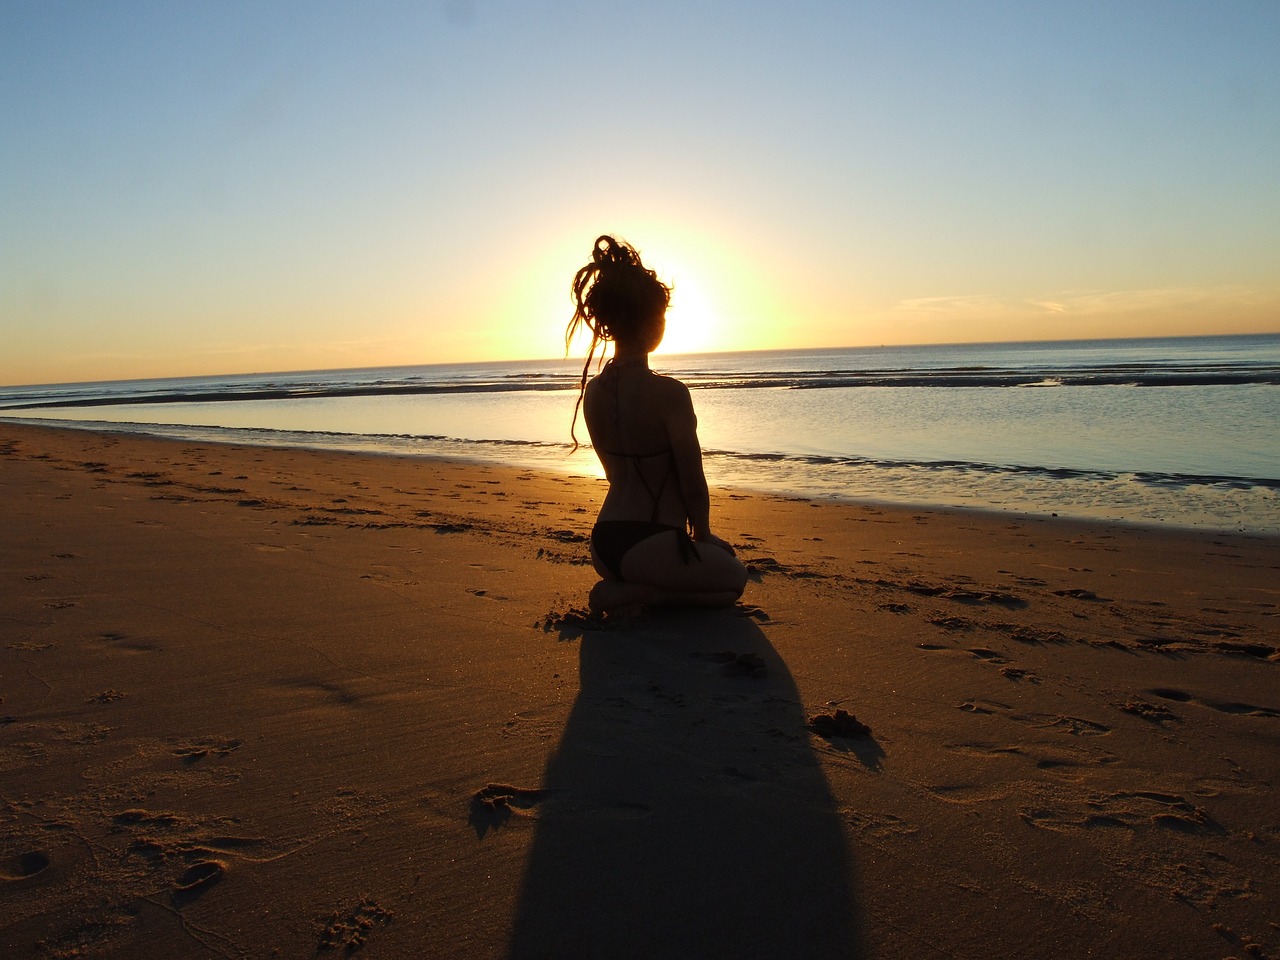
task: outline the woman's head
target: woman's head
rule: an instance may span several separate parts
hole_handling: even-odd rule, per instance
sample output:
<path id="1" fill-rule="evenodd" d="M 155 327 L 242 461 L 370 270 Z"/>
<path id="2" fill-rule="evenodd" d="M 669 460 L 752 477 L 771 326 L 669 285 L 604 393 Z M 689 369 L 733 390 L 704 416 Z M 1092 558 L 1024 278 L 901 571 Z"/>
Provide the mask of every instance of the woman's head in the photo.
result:
<path id="1" fill-rule="evenodd" d="M 566 330 L 566 352 L 570 347 L 573 339 L 583 327 L 590 331 L 591 339 L 581 378 L 580 390 L 571 427 L 575 450 L 577 443 L 574 427 L 592 362 L 601 343 L 611 341 L 630 350 L 653 351 L 660 343 L 665 331 L 665 316 L 669 301 L 671 288 L 660 281 L 654 271 L 645 267 L 634 247 L 606 235 L 598 238 L 593 247 L 591 262 L 577 271 L 571 288 L 576 310 Z"/>
<path id="2" fill-rule="evenodd" d="M 566 331 L 566 349 L 582 326 L 592 332 L 588 361 L 603 340 L 653 350 L 661 340 L 671 288 L 661 282 L 654 271 L 646 268 L 634 248 L 607 235 L 596 239 L 590 262 L 576 273 L 572 286 L 575 311 Z"/>

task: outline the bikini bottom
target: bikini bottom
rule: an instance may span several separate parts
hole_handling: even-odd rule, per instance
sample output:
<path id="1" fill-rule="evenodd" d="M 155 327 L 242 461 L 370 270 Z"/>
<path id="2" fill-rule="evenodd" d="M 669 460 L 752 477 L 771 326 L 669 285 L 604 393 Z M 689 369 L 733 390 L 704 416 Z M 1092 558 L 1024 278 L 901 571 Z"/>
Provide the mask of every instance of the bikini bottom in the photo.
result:
<path id="1" fill-rule="evenodd" d="M 592 529 L 591 542 L 597 556 L 609 571 L 620 581 L 624 580 L 621 570 L 622 559 L 631 548 L 648 538 L 669 531 L 676 533 L 678 550 L 682 563 L 688 565 L 691 557 L 699 556 L 687 529 L 649 521 L 611 520 L 597 522 Z"/>

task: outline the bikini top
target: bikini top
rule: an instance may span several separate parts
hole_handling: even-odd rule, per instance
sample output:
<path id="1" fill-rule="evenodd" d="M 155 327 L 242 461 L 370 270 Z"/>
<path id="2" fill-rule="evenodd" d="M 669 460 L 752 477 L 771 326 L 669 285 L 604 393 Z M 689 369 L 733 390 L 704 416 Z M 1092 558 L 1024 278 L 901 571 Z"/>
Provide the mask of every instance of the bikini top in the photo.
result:
<path id="1" fill-rule="evenodd" d="M 657 522 L 660 499 L 671 476 L 677 473 L 672 448 L 669 445 L 664 449 L 650 453 L 636 454 L 599 448 L 603 453 L 629 460 L 637 476 L 652 502 L 651 522 Z M 621 444 L 623 440 L 623 432 L 621 423 L 618 368 L 612 358 L 606 364 L 603 374 L 612 382 L 613 390 L 615 433 Z M 640 466 L 640 461 L 664 455 L 668 457 L 668 468 L 655 488 L 650 484 Z"/>

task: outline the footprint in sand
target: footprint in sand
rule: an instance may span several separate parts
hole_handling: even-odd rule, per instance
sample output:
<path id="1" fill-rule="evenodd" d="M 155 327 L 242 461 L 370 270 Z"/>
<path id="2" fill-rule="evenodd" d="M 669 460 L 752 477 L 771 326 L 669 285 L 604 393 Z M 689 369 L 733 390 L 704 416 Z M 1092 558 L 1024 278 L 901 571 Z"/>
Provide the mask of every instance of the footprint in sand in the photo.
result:
<path id="1" fill-rule="evenodd" d="M 131 808 L 123 811 L 113 817 L 114 823 L 120 826 L 142 826 L 151 828 L 176 829 L 190 825 L 185 819 L 174 814 L 150 811 L 140 808 Z"/>
<path id="2" fill-rule="evenodd" d="M 1222 641 L 1211 644 L 1213 648 L 1223 654 L 1251 657 L 1266 660 L 1275 660 L 1280 659 L 1280 648 L 1261 643 Z"/>
<path id="3" fill-rule="evenodd" d="M 868 813 L 844 807 L 839 812 L 841 819 L 864 838 L 882 842 L 898 840 L 915 836 L 920 832 L 919 828 L 900 817 L 892 814 Z"/>
<path id="4" fill-rule="evenodd" d="M 224 877 L 227 871 L 227 865 L 219 860 L 203 860 L 194 864 L 182 873 L 177 880 L 172 891 L 172 898 L 176 906 L 182 906 L 203 895 L 210 888 Z"/>
<path id="5" fill-rule="evenodd" d="M 1073 736 L 1101 736 L 1111 733 L 1111 728 L 1103 724 L 1081 718 L 1069 716 L 1056 716 L 1041 722 L 1029 718 L 1017 717 L 1013 718 L 1044 728 L 1058 730 Z"/>
<path id="6" fill-rule="evenodd" d="M 416 586 L 420 582 L 406 567 L 373 564 L 371 573 L 362 574 L 359 579 L 368 579 L 378 583 L 399 586 Z"/>
<path id="7" fill-rule="evenodd" d="M 966 651 L 976 658 L 994 664 L 1004 664 L 1010 661 L 1000 653 L 989 648 L 976 647 L 974 648 L 968 648 Z"/>
<path id="8" fill-rule="evenodd" d="M 1130 696 L 1123 705 L 1117 705 L 1120 710 L 1157 724 L 1162 725 L 1167 722 L 1175 722 L 1180 720 L 1177 714 L 1163 706 L 1151 703 L 1140 697 Z"/>
<path id="9" fill-rule="evenodd" d="M 317 696 L 323 701 L 332 705 L 351 706 L 363 702 L 370 694 L 356 689 L 352 684 L 328 681 L 295 678 L 276 682 L 277 686 L 286 689 L 299 690 L 311 695 Z"/>
<path id="10" fill-rule="evenodd" d="M 989 700 L 966 701 L 958 705 L 958 709 L 980 715 L 997 715 L 1007 719 L 1039 729 L 1053 730 L 1079 737 L 1108 735 L 1112 732 L 1110 727 L 1087 719 L 1064 715 L 1042 714 L 1016 714 L 1008 705 Z"/>
<path id="11" fill-rule="evenodd" d="M 933 625 L 945 630 L 959 632 L 975 630 L 980 625 L 969 619 L 953 616 L 931 617 L 928 622 Z"/>
<path id="12" fill-rule="evenodd" d="M 212 754 L 218 756 L 226 756 L 233 752 L 242 745 L 242 741 L 238 739 L 210 738 L 201 738 L 191 741 L 184 741 L 175 745 L 172 752 L 186 763 L 192 764 Z"/>
<path id="13" fill-rule="evenodd" d="M 1018 583 L 1028 586 L 1046 586 L 1047 582 L 1041 578 L 1014 574 L 1010 571 L 1005 570 L 1001 570 L 997 572 L 1012 576 Z"/>
<path id="14" fill-rule="evenodd" d="M 449 534 L 457 534 L 464 533 L 472 529 L 472 525 L 467 523 L 442 523 L 438 524 L 428 524 L 428 526 L 434 527 L 435 532 L 442 535 Z"/>
<path id="15" fill-rule="evenodd" d="M 501 783 L 491 783 L 473 793 L 470 803 L 469 822 L 476 831 L 478 837 L 483 838 L 488 831 L 502 826 L 513 816 L 534 817 L 539 806 L 548 797 L 548 792 L 540 789 L 521 788 Z"/>
<path id="16" fill-rule="evenodd" d="M 1068 779 L 1075 780 L 1082 779 L 1075 771 L 1116 762 L 1117 758 L 1109 754 L 1102 754 L 1065 744 L 1006 744 L 978 741 L 947 744 L 948 749 L 967 755 L 989 759 L 1016 759 L 1030 764 L 1039 770 L 1052 771 Z"/>
<path id="17" fill-rule="evenodd" d="M 721 665 L 721 673 L 726 676 L 760 678 L 767 676 L 767 666 L 761 657 L 752 653 L 739 653 L 732 651 L 722 651 L 718 652 L 701 652 L 689 654 L 693 659 Z"/>
<path id="18" fill-rule="evenodd" d="M 986 647 L 964 648 L 963 652 L 983 662 L 998 666 L 1009 664 L 1012 660 L 1002 652 Z M 1001 673 L 1010 679 L 1017 681 L 1028 678 L 1032 682 L 1039 682 L 1039 678 L 1025 670 L 1013 667 L 1002 667 Z M 919 643 L 916 648 L 936 652 L 960 653 L 960 649 L 938 644 Z M 947 629 L 958 629 L 948 625 Z M 962 629 L 970 629 L 966 626 Z"/>
<path id="19" fill-rule="evenodd" d="M 50 857 L 42 851 L 29 851 L 18 854 L 0 868 L 0 881 L 8 881 L 13 882 L 26 880 L 37 876 L 50 866 Z"/>
<path id="20" fill-rule="evenodd" d="M 912 581 L 900 584 L 889 583 L 885 585 L 896 586 L 909 592 L 922 596 L 946 599 L 970 605 L 996 605 L 1012 609 L 1021 609 L 1028 605 L 1025 600 L 1017 596 L 998 590 L 971 590 L 966 588 Z"/>
<path id="21" fill-rule="evenodd" d="M 1025 681 L 1032 684 L 1040 684 L 1041 678 L 1035 674 L 1025 669 L 1009 666 L 1005 666 L 1000 669 L 1001 675 L 1014 682 L 1021 682 Z"/>
<path id="22" fill-rule="evenodd" d="M 118 632 L 107 632 L 99 635 L 98 639 L 116 649 L 126 653 L 135 654 L 154 652 L 161 649 L 159 645 L 151 641 L 140 639 L 135 639 L 124 633 Z"/>
<path id="23" fill-rule="evenodd" d="M 606 803 L 574 801 L 562 791 L 541 789 L 523 788 L 501 783 L 490 783 L 475 792 L 470 801 L 469 823 L 481 839 L 490 831 L 506 824 L 513 819 L 536 819 L 559 812 L 571 812 L 577 816 L 608 820 L 632 820 L 647 817 L 652 813 L 652 808 L 640 802 L 612 801 Z"/>
<path id="24" fill-rule="evenodd" d="M 1108 602 L 1109 598 L 1100 597 L 1092 591 L 1082 588 L 1073 588 L 1052 591 L 1053 594 L 1060 597 L 1091 601 Z"/>
<path id="25" fill-rule="evenodd" d="M 1163 699 L 1184 703 L 1190 703 L 1232 715 L 1242 715 L 1259 717 L 1280 718 L 1280 710 L 1267 707 L 1238 702 L 1220 701 L 1214 699 L 1202 698 L 1181 690 L 1169 688 L 1155 688 L 1147 692 Z"/>
<path id="26" fill-rule="evenodd" d="M 1155 827 L 1186 834 L 1213 835 L 1225 834 L 1226 830 L 1209 816 L 1206 811 L 1180 796 L 1157 791 L 1137 790 L 1098 795 L 1064 809 L 1028 808 L 1019 812 L 1022 819 L 1030 825 L 1038 828 L 1061 831 L 1072 829 L 1123 828 L 1135 831 Z"/>

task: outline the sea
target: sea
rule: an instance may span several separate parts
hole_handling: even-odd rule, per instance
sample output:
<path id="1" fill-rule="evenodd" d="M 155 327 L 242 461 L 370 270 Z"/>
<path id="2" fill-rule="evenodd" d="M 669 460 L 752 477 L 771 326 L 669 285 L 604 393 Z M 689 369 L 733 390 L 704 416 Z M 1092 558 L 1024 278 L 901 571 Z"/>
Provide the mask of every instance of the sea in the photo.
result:
<path id="1" fill-rule="evenodd" d="M 653 369 L 683 380 L 692 390 L 708 479 L 713 488 L 737 487 L 789 497 L 947 507 L 1280 535 L 1280 334 L 1264 335 L 820 349 L 653 355 Z M 584 360 L 571 358 L 7 387 L 0 387 L 0 418 L 196 440 L 484 461 L 597 477 L 603 475 L 578 421 L 576 451 L 569 430 Z"/>

